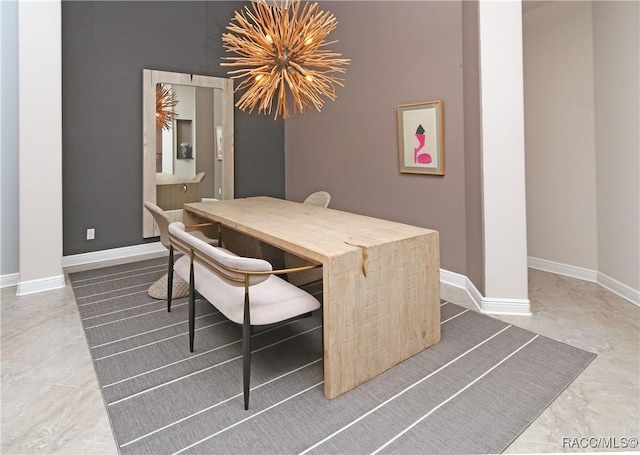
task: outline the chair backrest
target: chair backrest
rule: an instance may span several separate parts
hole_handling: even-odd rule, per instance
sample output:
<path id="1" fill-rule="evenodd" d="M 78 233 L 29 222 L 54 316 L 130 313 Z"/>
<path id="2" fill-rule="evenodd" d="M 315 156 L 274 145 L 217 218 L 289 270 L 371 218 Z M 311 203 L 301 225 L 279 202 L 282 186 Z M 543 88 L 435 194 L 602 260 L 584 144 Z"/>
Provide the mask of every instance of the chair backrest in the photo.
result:
<path id="1" fill-rule="evenodd" d="M 303 202 L 303 204 L 307 204 L 327 208 L 331 200 L 331 196 L 328 192 L 324 191 L 319 191 L 314 193 L 313 193 L 306 198 Z"/>
<path id="2" fill-rule="evenodd" d="M 243 285 L 247 276 L 249 287 L 269 279 L 270 274 L 265 274 L 252 275 L 253 272 L 269 272 L 273 270 L 271 264 L 265 260 L 238 256 L 223 249 L 208 244 L 186 232 L 183 222 L 174 222 L 169 225 L 170 239 L 174 247 L 187 254 L 192 254 L 193 260 L 215 273 L 230 284 L 235 285 Z"/>
<path id="3" fill-rule="evenodd" d="M 168 249 L 171 245 L 169 237 L 168 228 L 170 220 L 167 214 L 161 208 L 154 204 L 148 201 L 144 201 L 144 206 L 152 215 L 157 224 L 160 231 L 160 240 L 163 246 L 164 246 Z"/>
<path id="4" fill-rule="evenodd" d="M 201 172 L 197 174 L 196 174 L 194 178 L 191 180 L 196 182 L 200 182 L 204 179 L 205 175 L 205 172 Z"/>
<path id="5" fill-rule="evenodd" d="M 311 270 L 294 273 L 288 275 L 289 282 L 297 286 L 300 286 L 322 279 L 323 275 L 322 269 L 313 269 Z M 308 196 L 302 203 L 305 204 L 327 208 L 330 202 L 331 198 L 330 194 L 325 191 L 318 191 Z M 284 259 L 285 267 L 292 268 L 309 264 L 309 262 L 290 253 L 286 252 L 284 254 Z"/>

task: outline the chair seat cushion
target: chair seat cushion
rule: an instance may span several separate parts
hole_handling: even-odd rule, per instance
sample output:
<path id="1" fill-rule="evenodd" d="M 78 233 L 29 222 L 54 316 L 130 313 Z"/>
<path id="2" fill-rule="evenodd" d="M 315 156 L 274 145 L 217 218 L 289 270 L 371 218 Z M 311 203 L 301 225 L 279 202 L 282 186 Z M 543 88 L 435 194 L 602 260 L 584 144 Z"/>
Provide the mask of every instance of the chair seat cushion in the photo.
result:
<path id="1" fill-rule="evenodd" d="M 249 287 L 251 325 L 264 325 L 278 322 L 310 312 L 320 307 L 319 301 L 306 292 L 274 275 L 270 275 L 267 280 Z M 231 321 L 242 325 L 244 318 L 243 310 L 244 296 L 244 284 L 233 285 L 223 279 L 200 264 L 196 263 L 194 267 L 196 290 Z M 175 272 L 188 282 L 189 276 L 190 258 L 185 255 L 178 260 L 174 266 Z"/>

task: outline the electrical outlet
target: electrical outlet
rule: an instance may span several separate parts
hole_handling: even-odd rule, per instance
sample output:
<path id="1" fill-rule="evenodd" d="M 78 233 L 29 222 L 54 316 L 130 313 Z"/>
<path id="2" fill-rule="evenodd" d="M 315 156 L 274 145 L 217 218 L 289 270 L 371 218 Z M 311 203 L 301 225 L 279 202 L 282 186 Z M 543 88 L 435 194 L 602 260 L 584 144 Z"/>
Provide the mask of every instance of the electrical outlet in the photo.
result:
<path id="1" fill-rule="evenodd" d="M 86 238 L 87 240 L 91 240 L 95 239 L 95 228 L 90 228 L 88 229 L 87 230 Z"/>
<path id="2" fill-rule="evenodd" d="M 222 193 L 221 188 L 218 189 L 218 194 L 221 195 Z"/>

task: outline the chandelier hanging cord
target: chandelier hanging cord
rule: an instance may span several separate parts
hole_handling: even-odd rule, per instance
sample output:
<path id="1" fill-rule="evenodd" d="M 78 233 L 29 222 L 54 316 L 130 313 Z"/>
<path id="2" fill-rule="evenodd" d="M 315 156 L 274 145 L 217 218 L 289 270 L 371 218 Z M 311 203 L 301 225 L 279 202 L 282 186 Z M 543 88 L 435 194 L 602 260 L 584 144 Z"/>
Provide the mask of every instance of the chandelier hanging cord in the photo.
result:
<path id="1" fill-rule="evenodd" d="M 337 20 L 330 12 L 320 11 L 317 3 L 303 3 L 299 0 L 285 0 L 278 3 L 258 0 L 252 3 L 252 10 L 248 7 L 236 12 L 222 39 L 225 50 L 236 55 L 222 58 L 222 66 L 237 68 L 227 71 L 231 78 L 243 80 L 236 86 L 236 91 L 245 90 L 236 104 L 238 108 L 252 112 L 257 106 L 258 112 L 272 114 L 272 102 L 276 101 L 275 118 L 281 115 L 285 118 L 289 116 L 287 88 L 294 105 L 294 112 L 304 113 L 306 105 L 312 104 L 319 112 L 324 104 L 323 97 L 336 100 L 335 85 L 344 86 L 343 79 L 335 77 L 333 73 L 346 73 L 344 66 L 350 63 L 350 59 L 340 58 L 342 54 L 325 49 L 327 45 L 333 44 L 338 41 L 325 42 L 326 36 L 337 27 Z"/>

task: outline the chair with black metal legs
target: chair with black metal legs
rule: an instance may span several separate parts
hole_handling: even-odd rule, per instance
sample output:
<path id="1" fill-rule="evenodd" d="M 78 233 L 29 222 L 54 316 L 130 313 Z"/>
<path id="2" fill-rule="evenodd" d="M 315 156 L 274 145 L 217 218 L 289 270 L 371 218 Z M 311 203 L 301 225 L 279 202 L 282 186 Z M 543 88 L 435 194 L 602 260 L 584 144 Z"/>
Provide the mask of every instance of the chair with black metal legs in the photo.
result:
<path id="1" fill-rule="evenodd" d="M 174 263 L 175 272 L 189 282 L 189 351 L 194 352 L 195 314 L 195 295 L 196 291 L 230 320 L 242 326 L 243 377 L 244 409 L 248 410 L 249 402 L 251 360 L 251 335 L 253 327 L 281 322 L 308 314 L 320 307 L 319 301 L 301 289 L 275 275 L 311 269 L 319 265 L 313 264 L 295 269 L 273 270 L 271 264 L 265 260 L 238 256 L 228 250 L 210 245 L 188 234 L 181 222 L 170 223 L 169 230 L 171 244 L 185 255 Z"/>
<path id="2" fill-rule="evenodd" d="M 178 276 L 174 276 L 173 270 L 174 258 L 174 251 L 169 238 L 168 227 L 171 222 L 168 214 L 155 204 L 145 200 L 144 206 L 152 215 L 159 229 L 161 244 L 169 250 L 169 255 L 168 272 L 164 275 L 151 286 L 148 292 L 151 297 L 163 300 L 167 299 L 167 310 L 171 312 L 171 303 L 173 298 L 178 298 L 188 296 L 188 283 Z M 194 229 L 205 227 L 204 223 L 203 225 L 194 226 L 191 235 L 196 236 L 205 242 L 214 245 L 218 245 L 218 240 L 210 238 L 205 235 L 201 232 Z M 213 226 L 210 222 L 206 226 Z"/>

